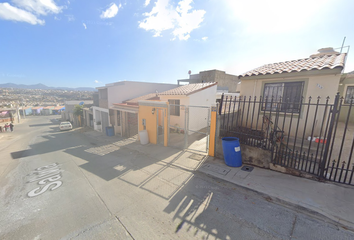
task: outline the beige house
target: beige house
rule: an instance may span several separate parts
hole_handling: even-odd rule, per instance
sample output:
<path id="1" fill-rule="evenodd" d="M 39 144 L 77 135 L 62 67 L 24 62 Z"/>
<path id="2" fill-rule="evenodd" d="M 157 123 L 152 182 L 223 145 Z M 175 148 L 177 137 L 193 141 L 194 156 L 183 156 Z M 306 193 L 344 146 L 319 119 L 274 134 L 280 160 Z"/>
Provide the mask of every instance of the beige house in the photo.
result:
<path id="1" fill-rule="evenodd" d="M 241 85 L 240 96 L 256 98 L 259 100 L 261 96 L 263 103 L 256 106 L 261 106 L 261 109 L 255 109 L 255 113 L 268 113 L 270 116 L 276 112 L 279 116 L 279 122 L 286 127 L 289 123 L 288 118 L 291 114 L 297 118 L 300 118 L 299 125 L 300 130 L 305 128 L 305 122 L 314 122 L 315 135 L 320 131 L 319 127 L 321 126 L 329 111 L 326 107 L 322 106 L 318 107 L 306 105 L 310 102 L 311 104 L 316 103 L 319 98 L 319 103 L 325 104 L 327 96 L 330 96 L 329 103 L 333 103 L 340 81 L 346 58 L 346 53 L 341 54 L 333 50 L 333 48 L 323 48 L 316 54 L 314 54 L 307 58 L 269 64 L 264 65 L 240 75 Z M 295 127 L 291 127 L 291 132 L 295 132 Z M 310 134 L 306 129 L 306 135 Z M 315 117 L 314 112 L 317 111 Z"/>
<path id="2" fill-rule="evenodd" d="M 340 121 L 345 122 L 347 119 L 348 114 L 347 114 L 350 107 L 350 106 L 347 106 L 354 97 L 354 70 L 350 72 L 342 75 L 340 79 L 339 88 L 338 86 L 338 91 L 343 98 L 342 101 L 343 101 L 342 110 L 340 114 L 339 119 Z M 349 122 L 354 123 L 354 114 L 350 114 Z M 353 109 L 351 109 L 351 112 L 353 112 Z M 352 103 L 353 105 L 352 106 L 354 106 L 354 102 Z"/>

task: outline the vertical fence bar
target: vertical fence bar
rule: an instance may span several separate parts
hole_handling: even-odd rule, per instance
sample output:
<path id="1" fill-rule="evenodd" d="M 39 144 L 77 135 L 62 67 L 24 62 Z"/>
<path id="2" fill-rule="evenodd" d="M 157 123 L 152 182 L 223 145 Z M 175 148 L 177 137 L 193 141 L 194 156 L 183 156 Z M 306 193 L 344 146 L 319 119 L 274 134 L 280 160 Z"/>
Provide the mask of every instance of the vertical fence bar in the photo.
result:
<path id="1" fill-rule="evenodd" d="M 340 98 L 339 106 L 338 110 L 336 114 L 337 114 L 337 118 L 335 120 L 334 135 L 333 133 L 332 140 L 331 149 L 329 154 L 328 161 L 332 158 L 333 147 L 335 142 L 335 139 L 338 127 L 339 118 L 340 114 L 343 101 L 343 98 Z M 331 171 L 330 175 L 330 179 L 331 179 L 334 168 L 332 168 Z M 338 168 L 338 163 L 337 166 Z"/>
<path id="2" fill-rule="evenodd" d="M 236 97 L 235 95 L 235 100 L 233 102 L 233 109 L 232 120 L 231 127 L 232 125 L 231 129 L 235 129 L 233 127 L 234 123 L 234 119 L 235 109 L 236 101 Z"/>
<path id="3" fill-rule="evenodd" d="M 248 123 L 249 112 L 250 108 L 251 96 L 250 95 L 248 103 L 248 107 L 246 121 L 246 126 L 245 126 L 247 129 Z"/>
<path id="4" fill-rule="evenodd" d="M 327 113 L 329 98 L 330 100 L 329 95 L 326 99 L 325 107 L 323 116 L 321 126 L 319 137 L 320 139 L 322 138 L 322 134 L 323 128 L 325 121 Z M 316 172 L 315 171 L 316 166 L 318 157 L 318 152 L 320 144 L 318 144 L 316 150 L 315 161 L 313 165 L 312 173 Z M 327 122 L 325 130 L 325 134 L 323 138 L 325 141 L 326 137 L 326 135 L 329 119 L 328 121 L 328 117 L 326 122 Z M 313 138 L 314 137 L 311 137 L 311 142 Z M 320 162 L 320 160 L 318 163 L 319 166 Z M 324 145 L 323 143 L 322 147 Z M 322 148 L 323 150 L 323 147 Z M 321 160 L 321 157 L 320 158 Z"/>
<path id="5" fill-rule="evenodd" d="M 243 125 L 243 119 L 245 107 L 246 96 L 244 96 L 244 99 L 242 109 L 241 124 L 241 128 Z"/>
<path id="6" fill-rule="evenodd" d="M 226 130 L 227 127 L 225 127 L 226 123 L 226 118 L 225 120 L 226 116 L 226 112 L 227 102 L 228 96 L 226 96 L 225 100 L 226 104 L 224 104 L 224 107 L 223 116 L 224 114 L 223 119 L 223 125 L 222 125 L 224 130 Z"/>
<path id="7" fill-rule="evenodd" d="M 325 149 L 323 158 L 319 169 L 320 169 L 320 174 L 319 176 L 322 180 L 324 177 L 324 173 L 327 159 L 329 150 L 329 147 L 331 142 L 332 134 L 335 122 L 336 115 L 338 111 L 337 109 L 338 107 L 339 97 L 339 93 L 337 93 L 337 95 L 335 97 L 334 104 L 332 109 L 332 113 L 331 117 L 330 122 L 328 133 L 328 137 Z"/>
<path id="8" fill-rule="evenodd" d="M 290 121 L 289 126 L 289 131 L 288 129 L 289 136 L 288 134 L 286 146 L 287 150 L 289 150 L 290 153 L 289 144 L 290 136 L 292 123 L 294 114 L 294 110 L 292 110 L 291 113 Z M 286 158 L 288 158 L 288 160 L 286 164 L 286 166 L 289 166 L 290 160 L 291 159 L 290 155 Z M 291 151 L 294 152 L 294 149 Z M 299 116 L 300 118 L 300 114 L 299 112 Z"/>
<path id="9" fill-rule="evenodd" d="M 304 140 L 306 131 L 308 118 L 310 106 L 312 98 L 311 95 L 309 98 L 307 111 L 306 115 L 304 128 L 302 138 L 300 152 L 303 156 L 302 149 L 303 151 L 303 148 Z M 305 160 L 304 157 L 301 162 L 301 166 L 300 170 L 304 169 L 303 168 L 303 165 Z M 300 167 L 300 162 L 299 165 Z"/>
<path id="10" fill-rule="evenodd" d="M 337 167 L 335 173 L 334 179 L 336 179 L 339 163 L 341 158 L 344 145 L 346 135 L 347 131 L 347 129 L 349 121 L 350 113 L 352 105 L 352 100 L 350 103 L 349 109 L 347 114 L 347 118 L 345 123 L 345 127 L 344 129 L 342 141 L 339 154 L 338 159 Z M 340 181 L 340 178 L 339 179 Z"/>
<path id="11" fill-rule="evenodd" d="M 227 123 L 227 129 L 229 132 L 230 128 L 229 121 L 231 109 L 231 106 L 232 96 L 230 96 L 229 108 L 228 112 Z"/>
<path id="12" fill-rule="evenodd" d="M 222 113 L 223 101 L 224 97 L 224 93 L 222 93 L 220 104 L 219 109 L 219 115 L 223 114 Z"/>
<path id="13" fill-rule="evenodd" d="M 301 112 L 302 110 L 302 108 L 304 97 L 301 97 L 300 106 L 299 112 L 298 119 L 296 127 L 295 136 L 294 140 L 293 151 L 290 167 L 292 167 L 294 162 L 294 156 L 296 144 L 297 137 L 299 125 Z M 296 153 L 295 163 L 296 166 L 296 161 L 297 155 Z M 297 153 L 298 151 L 295 152 Z"/>
<path id="14" fill-rule="evenodd" d="M 238 108 L 236 122 L 236 129 L 237 129 L 239 124 L 239 120 L 241 113 L 240 109 L 241 107 L 241 95 L 239 98 L 238 104 Z"/>
<path id="15" fill-rule="evenodd" d="M 344 179 L 345 180 L 344 183 L 346 182 L 347 177 L 349 170 L 350 164 L 352 163 L 351 159 L 352 161 L 352 157 L 354 148 L 354 135 L 353 138 L 351 147 L 350 154 L 348 160 L 346 171 Z M 353 99 L 351 99 L 351 102 L 353 102 Z"/>
<path id="16" fill-rule="evenodd" d="M 308 149 L 307 158 L 305 166 L 305 171 L 307 171 L 308 158 L 309 158 L 310 153 L 311 149 L 312 141 L 313 136 L 316 122 L 317 115 L 319 103 L 321 98 L 320 97 L 319 95 L 317 98 L 317 101 L 315 111 L 313 122 L 311 134 L 310 138 L 311 137 Z M 310 162 L 309 169 L 308 173 L 309 172 L 310 172 L 312 162 Z"/>
<path id="17" fill-rule="evenodd" d="M 252 113 L 251 125 L 250 128 L 252 132 L 253 123 L 254 119 L 255 108 L 256 96 L 254 97 Z M 252 146 L 253 146 L 255 145 L 256 137 L 255 135 L 252 139 Z"/>
<path id="18" fill-rule="evenodd" d="M 271 126 L 270 127 L 271 119 L 272 109 L 273 105 L 274 97 L 273 95 L 271 98 L 271 103 L 269 115 L 267 128 L 268 134 L 268 139 L 269 139 L 273 136 L 269 136 L 271 135 L 271 131 L 269 131 Z M 273 149 L 271 145 L 271 141 L 268 141 L 267 149 Z M 274 147 L 274 144 L 273 145 Z"/>

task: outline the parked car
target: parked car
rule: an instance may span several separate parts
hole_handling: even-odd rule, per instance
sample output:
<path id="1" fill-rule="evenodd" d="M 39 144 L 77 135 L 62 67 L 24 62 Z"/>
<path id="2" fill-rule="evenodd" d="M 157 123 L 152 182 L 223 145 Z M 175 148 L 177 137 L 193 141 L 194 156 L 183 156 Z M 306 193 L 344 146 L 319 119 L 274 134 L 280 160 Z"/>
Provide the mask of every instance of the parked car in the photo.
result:
<path id="1" fill-rule="evenodd" d="M 69 122 L 61 122 L 59 126 L 59 127 L 61 131 L 66 130 L 71 130 L 72 128 L 72 124 Z"/>

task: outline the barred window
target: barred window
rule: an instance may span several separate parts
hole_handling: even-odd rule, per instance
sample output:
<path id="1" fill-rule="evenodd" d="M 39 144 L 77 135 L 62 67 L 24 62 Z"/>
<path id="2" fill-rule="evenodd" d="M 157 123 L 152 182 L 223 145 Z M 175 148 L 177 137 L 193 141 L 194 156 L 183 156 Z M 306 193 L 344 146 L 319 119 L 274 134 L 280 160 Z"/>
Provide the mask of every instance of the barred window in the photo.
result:
<path id="1" fill-rule="evenodd" d="M 345 98 L 345 102 L 346 104 L 350 104 L 351 100 L 354 105 L 354 86 L 348 86 L 346 92 Z"/>
<path id="2" fill-rule="evenodd" d="M 170 115 L 176 116 L 180 116 L 180 100 L 168 100 L 168 101 L 170 105 Z"/>
<path id="3" fill-rule="evenodd" d="M 272 111 L 289 112 L 300 113 L 300 103 L 302 95 L 304 83 L 303 81 L 299 82 L 293 82 L 271 83 L 265 83 L 264 88 L 263 97 L 264 95 L 262 110 L 267 111 Z"/>

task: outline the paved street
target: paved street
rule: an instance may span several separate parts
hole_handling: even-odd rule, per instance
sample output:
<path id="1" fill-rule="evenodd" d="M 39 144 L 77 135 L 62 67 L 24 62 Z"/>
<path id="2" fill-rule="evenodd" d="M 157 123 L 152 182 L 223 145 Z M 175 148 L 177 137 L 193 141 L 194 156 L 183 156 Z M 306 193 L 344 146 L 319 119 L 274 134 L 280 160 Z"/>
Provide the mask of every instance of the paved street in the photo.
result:
<path id="1" fill-rule="evenodd" d="M 28 118 L 21 124 L 15 125 L 14 133 L 0 133 L 0 239 L 322 239 L 354 239 L 354 233 L 296 209 L 276 204 L 267 197 L 195 171 L 207 157 L 198 154 L 171 148 L 152 145 L 142 146 L 130 139 L 109 138 L 105 140 L 96 138 L 89 132 L 78 130 L 60 132 L 58 128 L 59 123 L 53 116 Z"/>

